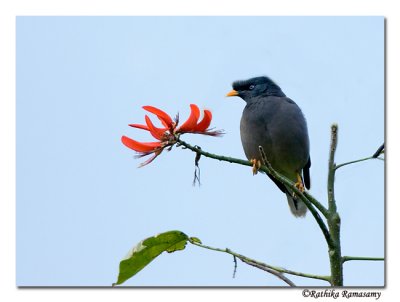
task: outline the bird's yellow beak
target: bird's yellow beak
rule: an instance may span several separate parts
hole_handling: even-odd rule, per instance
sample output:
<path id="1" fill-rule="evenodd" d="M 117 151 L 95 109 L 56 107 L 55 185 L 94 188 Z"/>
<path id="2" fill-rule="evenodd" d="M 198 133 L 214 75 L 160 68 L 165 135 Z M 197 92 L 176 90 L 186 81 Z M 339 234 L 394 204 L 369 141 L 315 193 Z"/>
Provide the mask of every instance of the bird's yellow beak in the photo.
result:
<path id="1" fill-rule="evenodd" d="M 234 90 L 231 90 L 230 92 L 226 94 L 226 97 L 237 96 L 239 95 L 238 91 Z"/>

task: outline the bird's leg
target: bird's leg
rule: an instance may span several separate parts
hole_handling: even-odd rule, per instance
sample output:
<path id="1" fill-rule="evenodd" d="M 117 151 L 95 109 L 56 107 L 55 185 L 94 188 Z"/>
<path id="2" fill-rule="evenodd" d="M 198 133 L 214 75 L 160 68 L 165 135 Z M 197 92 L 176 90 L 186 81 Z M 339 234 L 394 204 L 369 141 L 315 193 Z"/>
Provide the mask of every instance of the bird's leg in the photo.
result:
<path id="1" fill-rule="evenodd" d="M 301 175 L 298 173 L 296 173 L 297 179 L 297 183 L 296 181 L 295 186 L 300 192 L 304 192 L 305 190 L 303 183 L 303 181 Z"/>
<path id="2" fill-rule="evenodd" d="M 253 175 L 256 175 L 257 174 L 259 169 L 261 166 L 261 161 L 257 159 L 251 159 L 250 161 L 253 165 L 252 167 Z"/>

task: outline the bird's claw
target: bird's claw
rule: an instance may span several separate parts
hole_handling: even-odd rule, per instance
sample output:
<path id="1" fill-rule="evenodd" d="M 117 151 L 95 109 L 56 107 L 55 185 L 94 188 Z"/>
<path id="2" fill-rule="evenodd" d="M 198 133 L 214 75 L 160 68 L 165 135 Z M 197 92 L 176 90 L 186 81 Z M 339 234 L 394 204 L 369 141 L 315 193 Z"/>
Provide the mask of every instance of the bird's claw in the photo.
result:
<path id="1" fill-rule="evenodd" d="M 295 187 L 301 192 L 303 193 L 305 190 L 303 183 L 303 181 L 300 175 L 301 174 L 297 174 L 297 182 L 295 183 Z"/>
<path id="2" fill-rule="evenodd" d="M 256 175 L 261 166 L 261 161 L 256 159 L 252 159 L 249 161 L 253 164 L 252 169 L 253 175 Z"/>

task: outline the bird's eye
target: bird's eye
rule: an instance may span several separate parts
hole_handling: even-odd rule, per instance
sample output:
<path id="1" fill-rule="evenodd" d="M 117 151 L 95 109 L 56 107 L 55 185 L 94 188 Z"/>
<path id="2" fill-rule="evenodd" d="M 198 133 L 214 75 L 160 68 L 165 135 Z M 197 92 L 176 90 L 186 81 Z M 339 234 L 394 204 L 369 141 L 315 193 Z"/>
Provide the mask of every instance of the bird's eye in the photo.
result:
<path id="1" fill-rule="evenodd" d="M 248 89 L 251 90 L 253 90 L 255 87 L 255 85 L 251 84 L 253 85 L 250 85 Z"/>

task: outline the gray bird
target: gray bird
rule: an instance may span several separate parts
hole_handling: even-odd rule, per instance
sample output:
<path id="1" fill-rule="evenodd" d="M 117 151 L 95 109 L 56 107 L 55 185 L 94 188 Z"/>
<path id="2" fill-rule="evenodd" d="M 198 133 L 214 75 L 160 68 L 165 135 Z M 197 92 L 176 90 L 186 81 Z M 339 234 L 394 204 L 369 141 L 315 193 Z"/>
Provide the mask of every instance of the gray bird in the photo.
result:
<path id="1" fill-rule="evenodd" d="M 273 168 L 287 178 L 296 183 L 296 187 L 303 191 L 305 187 L 310 190 L 310 170 L 311 162 L 309 152 L 309 139 L 306 121 L 302 112 L 296 103 L 285 95 L 279 86 L 267 77 L 263 76 L 241 81 L 235 81 L 232 85 L 233 89 L 226 96 L 240 96 L 246 103 L 240 123 L 240 132 L 242 144 L 246 157 L 253 162 L 253 174 L 257 172 L 262 160 L 258 146 L 262 146 L 268 160 Z M 286 196 L 290 209 L 294 216 L 301 217 L 307 213 L 307 206 L 299 199 L 283 184 L 268 175 Z"/>

